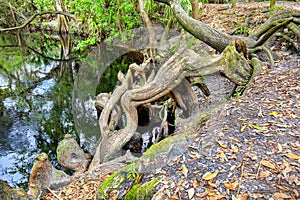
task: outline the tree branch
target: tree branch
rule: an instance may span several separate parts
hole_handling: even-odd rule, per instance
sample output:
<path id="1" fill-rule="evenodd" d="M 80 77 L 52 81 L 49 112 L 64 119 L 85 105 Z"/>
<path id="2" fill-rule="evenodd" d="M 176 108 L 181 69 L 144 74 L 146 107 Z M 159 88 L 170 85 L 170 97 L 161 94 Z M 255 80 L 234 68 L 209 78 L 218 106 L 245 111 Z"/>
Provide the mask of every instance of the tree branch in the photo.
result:
<path id="1" fill-rule="evenodd" d="M 47 14 L 59 14 L 67 16 L 73 19 L 75 19 L 74 16 L 68 13 L 67 13 L 60 11 L 44 11 L 46 12 L 42 12 L 36 13 L 32 16 L 23 24 L 19 26 L 13 27 L 8 28 L 0 29 L 0 32 L 10 31 L 22 29 L 32 22 L 37 16 L 39 16 Z"/>
<path id="2" fill-rule="evenodd" d="M 221 30 L 215 29 L 213 28 L 199 20 L 193 19 L 193 18 L 188 16 L 188 15 L 183 9 L 178 0 L 156 0 L 154 1 L 165 3 L 171 6 L 172 12 L 173 10 L 174 15 L 183 28 L 191 34 L 200 40 L 204 42 L 213 48 L 220 52 L 221 52 L 232 42 L 235 37 L 229 35 L 220 31 Z"/>

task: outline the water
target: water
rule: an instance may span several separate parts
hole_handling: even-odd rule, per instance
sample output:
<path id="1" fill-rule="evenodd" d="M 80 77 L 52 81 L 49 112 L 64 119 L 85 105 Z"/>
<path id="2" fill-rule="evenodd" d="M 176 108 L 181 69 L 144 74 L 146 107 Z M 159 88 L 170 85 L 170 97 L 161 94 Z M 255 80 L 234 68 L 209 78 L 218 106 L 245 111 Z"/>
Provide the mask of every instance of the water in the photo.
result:
<path id="1" fill-rule="evenodd" d="M 23 46 L 19 46 L 18 41 L 15 34 L 4 34 L 0 35 L 0 100 L 0 179 L 5 180 L 12 186 L 27 189 L 30 172 L 32 166 L 36 155 L 42 152 L 47 153 L 53 165 L 61 170 L 61 168 L 56 161 L 56 147 L 65 134 L 71 134 L 80 142 L 80 138 L 85 138 L 76 131 L 74 123 L 72 109 L 72 90 L 77 71 L 76 66 L 78 64 L 73 55 L 64 55 L 64 58 L 73 58 L 61 61 L 61 46 L 59 41 L 44 37 L 43 33 L 37 34 L 38 33 L 26 34 L 21 35 L 24 42 Z M 35 51 L 31 51 L 32 47 Z"/>

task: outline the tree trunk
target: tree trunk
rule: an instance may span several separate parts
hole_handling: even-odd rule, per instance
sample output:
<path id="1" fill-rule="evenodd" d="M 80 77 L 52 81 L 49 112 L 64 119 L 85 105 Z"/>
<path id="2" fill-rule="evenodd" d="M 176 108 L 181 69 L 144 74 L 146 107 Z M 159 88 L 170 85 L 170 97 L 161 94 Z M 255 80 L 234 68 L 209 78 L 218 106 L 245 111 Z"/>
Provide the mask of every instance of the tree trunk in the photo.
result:
<path id="1" fill-rule="evenodd" d="M 199 19 L 199 4 L 198 0 L 191 0 L 192 10 L 191 16 L 195 19 Z"/>
<path id="2" fill-rule="evenodd" d="M 277 0 L 271 0 L 270 3 L 270 8 L 271 10 L 274 9 L 276 1 Z"/>

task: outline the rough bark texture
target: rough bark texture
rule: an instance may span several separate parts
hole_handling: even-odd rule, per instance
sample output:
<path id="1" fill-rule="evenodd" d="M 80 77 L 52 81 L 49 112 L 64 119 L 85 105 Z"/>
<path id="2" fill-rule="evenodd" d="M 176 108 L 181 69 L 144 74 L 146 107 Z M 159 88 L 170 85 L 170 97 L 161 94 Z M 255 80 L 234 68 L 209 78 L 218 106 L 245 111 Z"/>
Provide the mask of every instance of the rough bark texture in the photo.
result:
<path id="1" fill-rule="evenodd" d="M 181 45 L 177 52 L 164 63 L 157 72 L 152 71 L 147 77 L 144 69 L 150 68 L 147 66 L 149 62 L 139 66 L 135 64 L 131 65 L 126 75 L 119 73 L 119 79 L 122 84 L 116 88 L 112 95 L 107 99 L 99 120 L 100 127 L 102 135 L 102 139 L 98 146 L 92 163 L 90 169 L 102 162 L 106 162 L 122 155 L 122 148 L 132 137 L 136 130 L 138 122 L 137 106 L 151 104 L 172 91 L 178 104 L 184 110 L 188 112 L 192 109 L 193 101 L 196 99 L 189 88 L 190 84 L 186 82 L 186 78 L 203 76 L 218 72 L 222 73 L 238 86 L 246 86 L 259 69 L 259 62 L 255 54 L 258 51 L 269 51 L 267 48 L 262 46 L 275 32 L 289 25 L 291 31 L 297 35 L 299 21 L 297 18 L 299 14 L 288 13 L 278 16 L 272 18 L 255 33 L 248 37 L 241 37 L 231 36 L 209 26 L 188 16 L 176 0 L 160 0 L 159 2 L 165 3 L 171 6 L 175 16 L 183 28 L 199 39 L 223 54 L 219 55 L 200 55 L 191 50 L 187 49 L 185 45 Z M 118 101 L 121 103 L 121 108 L 125 114 L 126 120 L 126 125 L 123 129 L 116 131 L 111 124 L 115 124 L 118 119 L 116 113 Z M 134 81 L 138 78 L 133 76 L 135 70 L 142 77 L 143 81 Z M 188 94 L 185 98 L 177 90 L 186 90 Z"/>
<path id="2" fill-rule="evenodd" d="M 137 106 L 151 104 L 172 91 L 176 99 L 182 110 L 190 114 L 193 106 L 196 100 L 195 96 L 191 90 L 191 85 L 186 81 L 186 77 L 203 76 L 218 72 L 222 72 L 232 81 L 239 85 L 246 85 L 251 77 L 252 69 L 242 54 L 238 53 L 232 45 L 227 47 L 221 55 L 200 55 L 182 45 L 179 49 L 168 61 L 164 63 L 156 73 L 154 78 L 146 77 L 145 82 L 131 82 L 137 78 L 133 76 L 133 70 L 137 68 L 136 63 L 130 66 L 126 76 L 120 74 L 121 85 L 117 87 L 108 100 L 108 95 L 103 95 L 106 99 L 106 103 L 99 120 L 100 127 L 102 135 L 102 139 L 98 147 L 93 161 L 90 167 L 90 169 L 102 162 L 106 162 L 115 158 L 122 154 L 122 148 L 132 137 L 137 129 L 138 119 Z M 115 106 L 120 100 L 121 106 L 126 118 L 126 126 L 122 129 L 117 131 L 110 127 L 110 120 Z M 103 104 L 100 99 L 97 105 Z M 179 90 L 185 90 L 184 93 Z M 187 93 L 187 95 L 182 95 Z"/>

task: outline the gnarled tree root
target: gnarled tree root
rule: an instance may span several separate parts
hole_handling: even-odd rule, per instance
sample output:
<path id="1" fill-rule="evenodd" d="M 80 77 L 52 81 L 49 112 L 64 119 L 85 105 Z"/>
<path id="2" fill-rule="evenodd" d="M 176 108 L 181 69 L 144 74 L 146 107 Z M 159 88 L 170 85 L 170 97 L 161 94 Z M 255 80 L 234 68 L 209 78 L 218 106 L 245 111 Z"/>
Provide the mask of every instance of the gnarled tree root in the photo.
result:
<path id="1" fill-rule="evenodd" d="M 132 137 L 137 129 L 138 119 L 137 107 L 143 105 L 155 102 L 168 93 L 172 92 L 181 109 L 187 112 L 191 112 L 192 106 L 196 101 L 195 95 L 191 89 L 191 85 L 185 78 L 192 77 L 203 76 L 219 72 L 224 73 L 230 80 L 238 85 L 246 85 L 249 81 L 253 72 L 252 68 L 248 63 L 242 53 L 238 53 L 233 45 L 229 45 L 221 55 L 210 55 L 200 56 L 191 50 L 181 46 L 177 52 L 166 62 L 162 65 L 153 78 L 147 79 L 144 84 L 133 82 L 135 78 L 132 72 L 132 67 L 130 67 L 126 75 L 120 75 L 121 85 L 117 87 L 111 96 L 107 101 L 100 117 L 99 122 L 102 135 L 102 139 L 98 146 L 93 160 L 90 169 L 100 163 L 114 159 L 122 154 L 122 148 Z M 120 130 L 112 130 L 109 119 L 112 119 L 112 114 L 118 102 L 121 102 L 121 107 L 126 117 L 126 126 Z M 180 94 L 183 89 L 187 93 L 186 97 Z"/>

